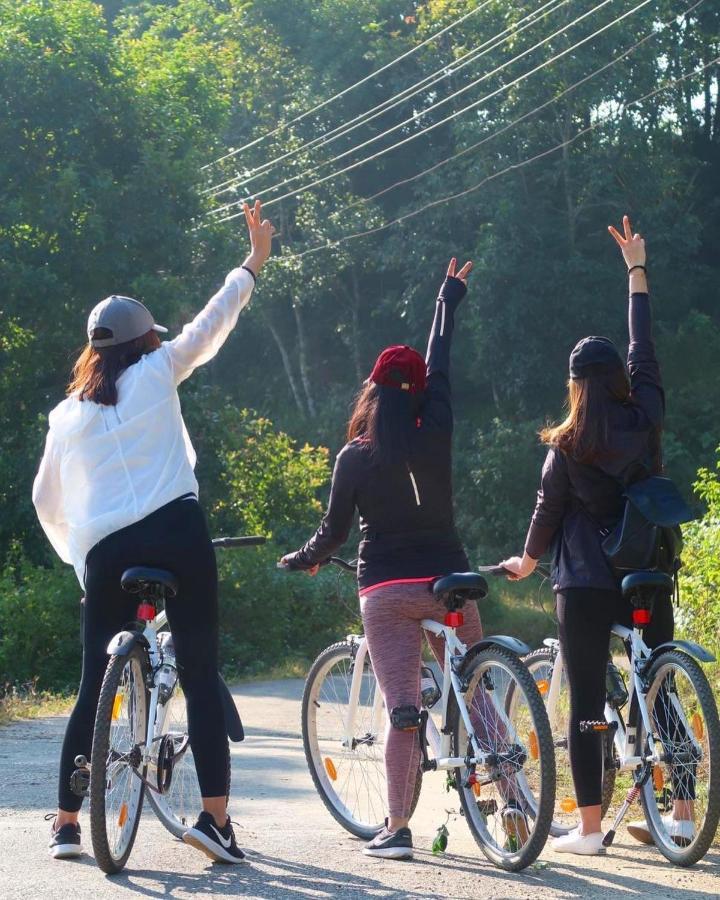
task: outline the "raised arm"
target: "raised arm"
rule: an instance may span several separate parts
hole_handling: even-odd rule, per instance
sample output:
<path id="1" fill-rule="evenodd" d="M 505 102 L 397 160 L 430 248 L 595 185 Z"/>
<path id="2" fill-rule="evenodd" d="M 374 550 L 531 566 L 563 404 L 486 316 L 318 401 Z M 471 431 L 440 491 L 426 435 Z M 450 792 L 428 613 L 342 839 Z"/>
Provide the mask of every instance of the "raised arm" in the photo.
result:
<path id="1" fill-rule="evenodd" d="M 454 327 L 454 313 L 467 291 L 467 280 L 473 265 L 468 261 L 456 275 L 456 258 L 450 260 L 446 278 L 438 294 L 426 355 L 427 375 L 426 400 L 423 410 L 423 424 L 444 428 L 451 429 L 453 424 L 450 381 L 449 377 L 451 340 Z"/>
<path id="2" fill-rule="evenodd" d="M 350 446 L 347 446 L 339 453 L 334 466 L 330 497 L 326 512 L 320 525 L 313 537 L 299 550 L 283 557 L 282 562 L 288 568 L 294 570 L 308 570 L 314 574 L 318 565 L 329 557 L 347 541 L 352 526 L 355 513 L 355 486 L 356 480 Z"/>
<path id="3" fill-rule="evenodd" d="M 608 229 L 620 248 L 629 272 L 629 293 L 628 326 L 629 333 L 628 366 L 632 394 L 636 410 L 643 417 L 638 425 L 649 424 L 653 427 L 660 428 L 664 420 L 665 403 L 660 371 L 652 335 L 652 322 L 646 271 L 646 252 L 644 239 L 638 234 L 633 234 L 628 216 L 623 216 L 623 235 L 612 226 Z"/>
<path id="4" fill-rule="evenodd" d="M 261 202 L 257 200 L 252 211 L 245 203 L 244 208 L 251 245 L 251 251 L 242 266 L 230 272 L 223 287 L 208 302 L 202 311 L 184 327 L 180 335 L 172 341 L 163 345 L 171 360 L 175 382 L 179 383 L 188 377 L 196 367 L 207 362 L 215 356 L 235 326 L 240 312 L 249 302 L 258 274 L 270 253 L 273 227 L 269 220 L 261 220 Z"/>

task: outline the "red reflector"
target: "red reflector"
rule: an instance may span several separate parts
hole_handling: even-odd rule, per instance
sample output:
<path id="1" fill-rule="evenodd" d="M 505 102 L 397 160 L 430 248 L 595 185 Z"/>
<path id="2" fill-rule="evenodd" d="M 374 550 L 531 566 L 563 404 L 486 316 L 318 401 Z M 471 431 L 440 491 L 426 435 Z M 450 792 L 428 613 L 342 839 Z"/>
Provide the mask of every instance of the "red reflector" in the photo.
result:
<path id="1" fill-rule="evenodd" d="M 633 626 L 645 626 L 651 623 L 651 611 L 648 609 L 634 609 L 632 615 Z"/>
<path id="2" fill-rule="evenodd" d="M 464 622 L 464 618 L 462 613 L 457 611 L 453 612 L 447 612 L 444 619 L 444 624 L 450 627 L 456 628 L 462 626 Z"/>
<path id="3" fill-rule="evenodd" d="M 141 621 L 148 622 L 154 620 L 156 613 L 156 608 L 151 604 L 143 603 L 138 606 L 136 615 L 138 620 Z"/>

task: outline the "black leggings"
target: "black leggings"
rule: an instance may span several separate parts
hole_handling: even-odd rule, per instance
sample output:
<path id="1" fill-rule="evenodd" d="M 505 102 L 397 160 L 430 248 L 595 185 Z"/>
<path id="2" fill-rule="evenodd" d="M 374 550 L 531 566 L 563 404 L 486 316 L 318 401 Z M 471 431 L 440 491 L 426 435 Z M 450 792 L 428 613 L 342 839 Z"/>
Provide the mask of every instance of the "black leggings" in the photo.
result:
<path id="1" fill-rule="evenodd" d="M 218 614 L 216 561 L 202 510 L 195 499 L 178 499 L 156 511 L 140 521 L 108 536 L 93 547 L 86 559 L 82 676 L 78 697 L 65 734 L 60 765 L 59 808 L 68 811 L 78 811 L 83 800 L 70 791 L 70 776 L 75 767 L 74 760 L 78 753 L 90 758 L 95 715 L 102 681 L 108 660 L 106 649 L 113 635 L 134 619 L 138 600 L 121 589 L 120 580 L 123 571 L 132 566 L 146 565 L 169 570 L 179 578 L 178 596 L 167 600 L 166 611 L 173 636 L 180 681 L 186 698 L 189 734 L 202 797 L 225 796 L 229 750 L 218 678 Z"/>
<path id="2" fill-rule="evenodd" d="M 560 643 L 566 671 L 570 696 L 568 745 L 571 769 L 579 807 L 601 805 L 603 750 L 602 743 L 594 733 L 581 734 L 578 723 L 585 720 L 603 720 L 606 694 L 606 675 L 611 627 L 616 622 L 631 627 L 632 606 L 619 593 L 607 590 L 576 588 L 557 593 L 557 609 Z M 651 624 L 644 629 L 643 640 L 651 648 L 672 639 L 674 627 L 672 601 L 669 596 L 655 603 Z"/>

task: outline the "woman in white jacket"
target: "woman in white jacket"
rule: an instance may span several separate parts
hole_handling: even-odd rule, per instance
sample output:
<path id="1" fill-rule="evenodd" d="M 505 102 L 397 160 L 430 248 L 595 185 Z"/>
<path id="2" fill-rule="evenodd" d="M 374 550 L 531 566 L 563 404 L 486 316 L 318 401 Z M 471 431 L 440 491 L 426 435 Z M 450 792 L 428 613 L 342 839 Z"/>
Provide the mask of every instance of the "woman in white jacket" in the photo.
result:
<path id="1" fill-rule="evenodd" d="M 245 208 L 252 250 L 242 266 L 229 273 L 223 287 L 176 339 L 161 344 L 157 331 L 165 331 L 139 301 L 112 295 L 94 308 L 88 320 L 88 344 L 76 362 L 67 398 L 51 411 L 44 455 L 33 487 L 33 499 L 41 524 L 60 558 L 73 565 L 85 592 L 82 677 L 76 704 L 69 721 L 61 755 L 58 810 L 51 829 L 50 852 L 56 858 L 78 857 L 82 851 L 78 816 L 82 800 L 69 789 L 76 755 L 90 756 L 93 726 L 110 638 L 135 616 L 136 601 L 120 588 L 121 573 L 130 566 L 146 565 L 171 570 L 179 580 L 179 591 L 166 604 L 181 682 L 187 701 L 189 734 L 203 801 L 203 812 L 185 839 L 214 858 L 233 863 L 243 860 L 226 809 L 226 780 L 229 752 L 217 674 L 218 660 L 217 573 L 213 550 L 203 513 L 197 501 L 198 485 L 194 475 L 195 454 L 182 418 L 176 386 L 219 351 L 249 300 L 259 271 L 270 253 L 273 225 L 261 219 L 261 205 L 257 201 L 253 209 Z"/>

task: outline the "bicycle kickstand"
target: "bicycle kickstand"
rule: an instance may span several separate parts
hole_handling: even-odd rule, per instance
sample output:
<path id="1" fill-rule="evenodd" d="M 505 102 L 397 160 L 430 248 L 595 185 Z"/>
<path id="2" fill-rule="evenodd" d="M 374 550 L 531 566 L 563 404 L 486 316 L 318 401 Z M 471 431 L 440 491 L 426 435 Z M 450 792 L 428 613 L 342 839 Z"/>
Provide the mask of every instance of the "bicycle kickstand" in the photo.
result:
<path id="1" fill-rule="evenodd" d="M 648 762 L 644 762 L 635 772 L 633 785 L 628 791 L 625 799 L 616 816 L 612 827 L 605 835 L 602 842 L 603 847 L 610 847 L 614 840 L 618 827 L 629 809 L 639 796 L 642 788 L 649 778 L 652 771 L 652 765 Z"/>

